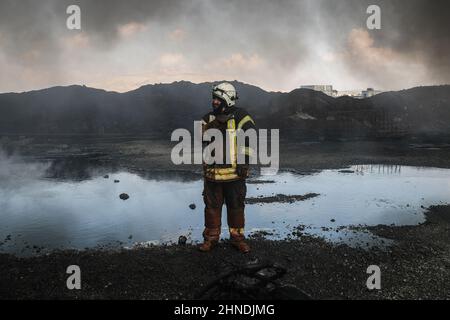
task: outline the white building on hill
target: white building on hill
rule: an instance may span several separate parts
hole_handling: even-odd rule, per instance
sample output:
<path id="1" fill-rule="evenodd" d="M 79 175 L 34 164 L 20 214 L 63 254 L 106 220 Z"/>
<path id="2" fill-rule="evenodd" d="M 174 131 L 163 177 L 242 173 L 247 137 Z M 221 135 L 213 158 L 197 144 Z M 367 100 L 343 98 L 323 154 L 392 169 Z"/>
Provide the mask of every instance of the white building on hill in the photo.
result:
<path id="1" fill-rule="evenodd" d="M 368 98 L 376 95 L 380 93 L 382 93 L 382 91 L 376 90 L 372 88 L 367 88 L 367 90 L 354 90 L 340 91 L 334 90 L 332 85 L 304 85 L 299 88 L 304 89 L 308 89 L 318 91 L 328 95 L 332 97 L 336 97 L 347 96 L 359 99 Z"/>
<path id="2" fill-rule="evenodd" d="M 334 90 L 332 85 L 306 85 L 299 88 L 304 89 L 308 89 L 322 92 L 328 95 L 333 97 L 337 96 L 338 91 Z"/>

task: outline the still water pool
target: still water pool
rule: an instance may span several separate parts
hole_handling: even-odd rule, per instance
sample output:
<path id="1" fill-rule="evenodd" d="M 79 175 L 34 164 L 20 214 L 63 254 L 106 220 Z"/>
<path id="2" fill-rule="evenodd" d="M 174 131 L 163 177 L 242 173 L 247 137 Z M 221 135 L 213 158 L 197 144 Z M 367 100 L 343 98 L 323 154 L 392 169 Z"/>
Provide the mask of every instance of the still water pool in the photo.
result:
<path id="1" fill-rule="evenodd" d="M 105 245 L 130 247 L 137 243 L 160 243 L 176 241 L 181 234 L 187 236 L 189 241 L 200 241 L 203 221 L 202 181 L 183 182 L 145 179 L 135 174 L 122 172 L 109 174 L 109 179 L 102 176 L 83 181 L 69 182 L 41 178 L 9 179 L 0 183 L 0 242 L 0 252 L 23 254 L 60 248 L 75 248 L 80 249 Z M 248 197 L 269 196 L 276 194 L 295 195 L 318 193 L 318 197 L 294 203 L 272 203 L 246 205 L 246 229 L 248 233 L 263 230 L 270 233 L 269 238 L 278 239 L 289 237 L 295 226 L 305 225 L 304 233 L 325 238 L 330 241 L 359 246 L 387 243 L 366 231 L 357 231 L 348 227 L 359 225 L 414 225 L 424 221 L 424 211 L 427 206 L 450 202 L 450 169 L 371 165 L 351 167 L 345 170 L 327 170 L 308 175 L 299 175 L 285 172 L 274 176 L 257 178 L 255 182 L 248 185 Z M 225 213 L 223 219 L 223 237 L 227 237 Z M 125 201 L 119 198 L 120 193 L 126 193 L 131 197 Z M 189 204 L 195 204 L 195 209 L 190 209 Z M 271 181 L 258 183 L 258 179 Z"/>

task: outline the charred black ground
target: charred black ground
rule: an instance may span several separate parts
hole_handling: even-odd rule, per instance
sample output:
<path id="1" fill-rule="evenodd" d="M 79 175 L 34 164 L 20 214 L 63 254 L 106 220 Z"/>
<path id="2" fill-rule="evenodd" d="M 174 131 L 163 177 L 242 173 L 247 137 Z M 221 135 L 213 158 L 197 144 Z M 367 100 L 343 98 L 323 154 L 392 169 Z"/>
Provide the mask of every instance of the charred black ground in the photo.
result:
<path id="1" fill-rule="evenodd" d="M 450 299 L 450 225 L 448 221 L 450 216 L 450 205 L 429 208 L 427 223 L 413 227 L 394 227 L 382 226 L 371 228 L 374 233 L 397 240 L 396 244 L 387 250 L 374 249 L 366 250 L 332 245 L 319 239 L 303 236 L 295 240 L 287 241 L 250 240 L 254 252 L 245 256 L 235 251 L 226 241 L 210 254 L 203 254 L 194 246 L 167 246 L 117 251 L 99 251 L 91 250 L 79 252 L 72 251 L 58 252 L 45 256 L 24 259 L 2 254 L 0 261 L 2 272 L 0 279 L 0 297 L 8 299 L 56 299 L 193 299 L 205 286 L 214 281 L 221 275 L 252 263 L 275 263 L 288 271 L 275 285 L 294 285 L 314 299 Z M 78 264 L 83 271 L 82 277 L 83 289 L 78 291 L 67 290 L 65 268 L 72 264 Z M 382 274 L 382 290 L 369 291 L 366 287 L 367 267 L 373 264 L 380 266 Z"/>
<path id="2" fill-rule="evenodd" d="M 0 297 L 7 299 L 50 299 L 57 298 L 80 299 L 184 299 L 195 298 L 203 288 L 217 279 L 219 275 L 256 263 L 269 263 L 282 267 L 287 273 L 274 283 L 278 285 L 293 285 L 314 299 L 450 299 L 450 206 L 435 206 L 428 209 L 426 222 L 417 226 L 398 227 L 386 226 L 366 227 L 374 234 L 394 240 L 394 244 L 386 249 L 372 248 L 368 250 L 333 244 L 299 233 L 293 239 L 284 241 L 268 241 L 261 235 L 250 240 L 253 251 L 248 255 L 239 254 L 226 242 L 221 243 L 217 250 L 209 254 L 200 253 L 194 245 L 159 246 L 129 250 L 104 250 L 64 251 L 28 258 L 19 258 L 4 254 L 0 255 Z M 26 139 L 11 138 L 3 145 L 10 155 L 21 155 L 22 161 L 54 161 L 47 173 L 49 177 L 61 179 L 87 179 L 92 173 L 92 167 L 108 173 L 112 170 L 131 170 L 144 176 L 165 179 L 198 179 L 200 170 L 194 166 L 185 168 L 168 165 L 169 143 L 142 139 L 98 140 L 88 143 L 80 139 L 64 141 L 48 138 L 22 142 Z M 282 169 L 302 174 L 327 168 L 340 168 L 355 164 L 393 164 L 423 166 L 450 167 L 450 149 L 441 143 L 431 145 L 408 142 L 377 143 L 373 142 L 347 142 L 343 143 L 317 143 L 311 144 L 285 143 L 281 149 Z M 83 271 L 82 278 L 83 288 L 79 292 L 66 289 L 66 267 L 73 264 L 79 265 Z M 380 266 L 382 274 L 382 291 L 369 291 L 366 287 L 367 267 L 374 264 Z M 246 282 L 243 278 L 241 285 L 245 287 Z M 84 160 L 74 162 L 74 157 Z"/>

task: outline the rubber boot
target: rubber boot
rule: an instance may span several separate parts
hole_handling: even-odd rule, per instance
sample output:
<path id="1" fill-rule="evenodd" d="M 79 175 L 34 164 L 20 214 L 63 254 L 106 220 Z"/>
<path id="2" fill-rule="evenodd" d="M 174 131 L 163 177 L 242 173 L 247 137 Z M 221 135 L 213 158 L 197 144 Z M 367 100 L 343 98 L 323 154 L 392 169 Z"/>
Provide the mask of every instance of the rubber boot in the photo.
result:
<path id="1" fill-rule="evenodd" d="M 250 246 L 245 242 L 244 229 L 245 222 L 244 215 L 244 208 L 237 209 L 228 209 L 227 216 L 228 223 L 229 227 L 230 237 L 231 244 L 241 252 L 246 253 L 250 252 Z"/>
<path id="2" fill-rule="evenodd" d="M 242 253 L 246 253 L 250 252 L 250 247 L 245 241 L 244 233 L 244 229 L 242 228 L 230 228 L 230 240 L 232 245 Z"/>
<path id="3" fill-rule="evenodd" d="M 221 209 L 217 209 L 205 208 L 205 228 L 203 234 L 204 242 L 199 246 L 199 250 L 203 252 L 208 252 L 212 250 L 217 244 L 220 238 L 221 226 Z"/>
<path id="4" fill-rule="evenodd" d="M 220 227 L 219 229 L 213 228 L 215 229 L 209 228 L 205 228 L 204 233 L 203 231 L 204 242 L 199 246 L 199 250 L 203 252 L 208 252 L 212 250 L 217 244 L 219 240 L 220 234 Z"/>

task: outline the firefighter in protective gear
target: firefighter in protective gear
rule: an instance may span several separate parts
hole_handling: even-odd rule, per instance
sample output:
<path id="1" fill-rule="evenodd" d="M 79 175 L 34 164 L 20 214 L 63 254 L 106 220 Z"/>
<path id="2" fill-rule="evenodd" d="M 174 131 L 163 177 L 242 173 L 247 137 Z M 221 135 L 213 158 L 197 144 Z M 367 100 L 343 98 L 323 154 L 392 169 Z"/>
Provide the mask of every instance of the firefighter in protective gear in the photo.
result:
<path id="1" fill-rule="evenodd" d="M 210 251 L 219 241 L 221 230 L 221 219 L 222 207 L 225 202 L 227 209 L 227 219 L 230 235 L 231 244 L 244 253 L 251 251 L 244 239 L 244 213 L 246 190 L 246 179 L 248 175 L 250 160 L 253 151 L 246 141 L 241 147 L 237 145 L 236 133 L 239 129 L 245 132 L 250 129 L 255 129 L 255 123 L 251 116 L 243 109 L 235 106 L 238 97 L 234 86 L 229 83 L 222 83 L 213 87 L 213 111 L 205 115 L 202 119 L 202 127 L 203 133 L 210 129 L 218 129 L 222 135 L 225 142 L 228 136 L 228 143 L 223 144 L 223 154 L 219 156 L 225 158 L 222 163 L 203 163 L 204 175 L 204 186 L 203 195 L 205 206 L 205 228 L 203 232 L 204 241 L 199 250 L 206 252 Z M 225 161 L 226 155 L 229 155 L 229 161 Z M 237 161 L 238 157 L 246 161 Z"/>

